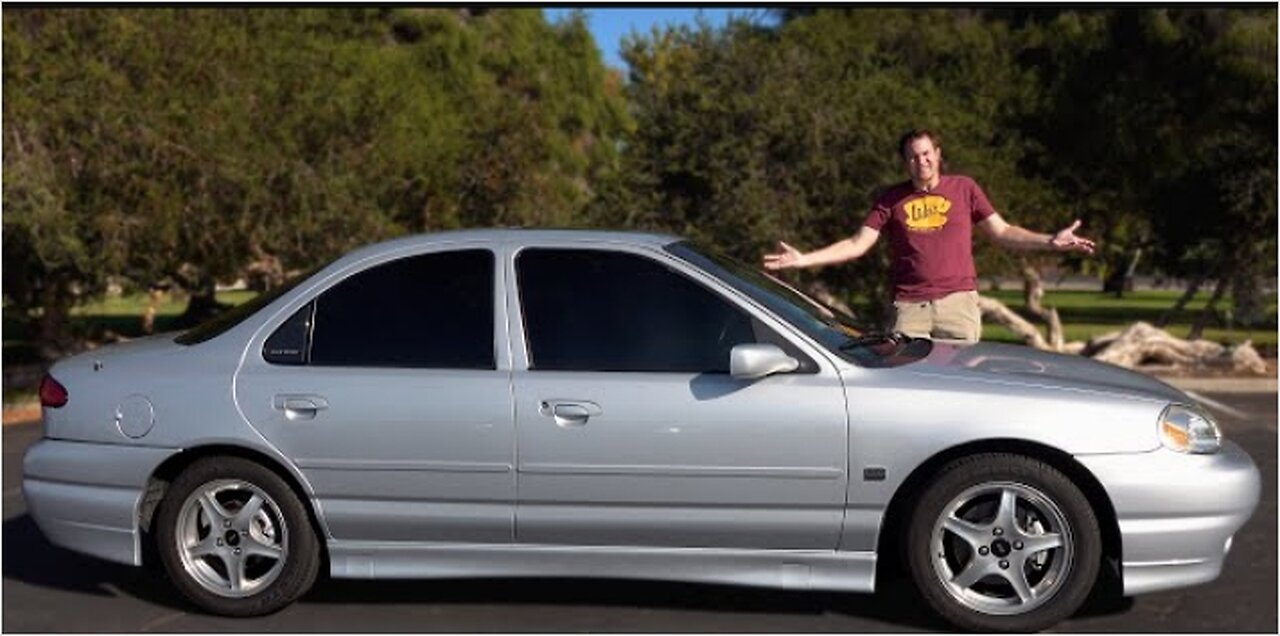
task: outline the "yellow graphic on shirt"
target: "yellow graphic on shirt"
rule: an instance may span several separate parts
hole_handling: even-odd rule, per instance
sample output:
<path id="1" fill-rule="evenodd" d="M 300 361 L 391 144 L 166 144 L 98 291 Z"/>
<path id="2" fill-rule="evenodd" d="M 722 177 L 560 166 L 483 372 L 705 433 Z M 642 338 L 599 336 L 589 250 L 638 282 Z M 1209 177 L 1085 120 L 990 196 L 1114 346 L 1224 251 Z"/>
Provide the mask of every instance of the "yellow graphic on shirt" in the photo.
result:
<path id="1" fill-rule="evenodd" d="M 930 232 L 939 230 L 946 225 L 948 219 L 947 215 L 952 205 L 948 199 L 937 195 L 928 195 L 909 201 L 903 205 L 906 224 L 909 230 L 923 232 Z"/>

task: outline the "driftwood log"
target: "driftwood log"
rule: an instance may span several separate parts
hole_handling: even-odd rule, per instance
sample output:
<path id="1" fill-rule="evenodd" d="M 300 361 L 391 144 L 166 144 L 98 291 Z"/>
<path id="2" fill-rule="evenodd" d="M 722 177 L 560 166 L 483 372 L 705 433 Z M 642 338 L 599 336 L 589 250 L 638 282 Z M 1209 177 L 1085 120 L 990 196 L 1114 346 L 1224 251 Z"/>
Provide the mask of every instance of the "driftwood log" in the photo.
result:
<path id="1" fill-rule="evenodd" d="M 828 306 L 851 316 L 855 316 L 855 312 L 842 300 L 837 296 L 820 280 L 815 280 L 806 287 L 806 291 L 815 298 Z"/>
<path id="2" fill-rule="evenodd" d="M 1083 343 L 1064 343 L 1063 330 L 1057 309 L 1043 306 L 1044 289 L 1041 277 L 1037 269 L 1025 263 L 1022 269 L 1024 281 L 1024 302 L 1027 312 L 1048 327 L 1048 338 L 1043 334 L 1037 326 L 994 298 L 979 296 L 978 303 L 983 320 L 1003 325 L 1021 338 L 1026 345 L 1045 350 L 1076 353 L 1084 347 Z"/>
<path id="3" fill-rule="evenodd" d="M 996 299 L 980 296 L 979 305 L 984 321 L 1001 324 L 1020 336 L 1027 345 L 1038 349 L 1085 355 L 1097 360 L 1128 368 L 1170 373 L 1211 372 L 1262 376 L 1269 374 L 1266 363 L 1249 341 L 1230 347 L 1204 340 L 1187 340 L 1176 337 L 1146 322 L 1136 322 L 1125 329 L 1096 336 L 1088 342 L 1061 342 L 1061 322 L 1050 322 L 1050 331 L 1058 336 L 1056 344 L 1042 335 L 1038 327 Z M 1051 309 L 1037 314 L 1056 321 L 1056 311 Z"/>
<path id="4" fill-rule="evenodd" d="M 1267 365 L 1249 341 L 1233 347 L 1227 347 L 1217 343 L 1203 340 L 1186 340 L 1178 338 L 1145 322 L 1137 322 L 1122 331 L 1108 333 L 1093 338 L 1081 352 L 1097 360 L 1125 367 L 1176 372 L 1183 371 L 1213 371 L 1262 376 L 1268 374 Z"/>
<path id="5" fill-rule="evenodd" d="M 978 300 L 978 306 L 984 321 L 1000 324 L 1011 330 L 1023 340 L 1024 344 L 1043 350 L 1061 350 L 1052 346 L 1036 326 L 1015 312 L 1002 302 L 993 298 L 979 295 Z"/>
<path id="6" fill-rule="evenodd" d="M 1028 312 L 1046 324 L 1048 328 L 1048 346 L 1055 351 L 1063 351 L 1064 343 L 1063 328 L 1056 308 L 1045 308 L 1042 303 L 1044 295 L 1043 283 L 1038 270 L 1032 266 L 1028 265 L 1023 267 L 1025 305 Z"/>

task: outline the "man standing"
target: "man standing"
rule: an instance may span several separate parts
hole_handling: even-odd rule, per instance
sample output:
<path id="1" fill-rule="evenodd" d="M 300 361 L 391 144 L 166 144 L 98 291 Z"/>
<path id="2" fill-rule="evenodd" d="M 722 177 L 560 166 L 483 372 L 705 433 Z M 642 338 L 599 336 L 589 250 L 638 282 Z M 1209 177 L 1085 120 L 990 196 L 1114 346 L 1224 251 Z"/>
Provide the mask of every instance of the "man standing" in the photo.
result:
<path id="1" fill-rule="evenodd" d="M 1093 252 L 1095 242 L 1075 235 L 1079 220 L 1053 235 L 1041 234 L 1007 223 L 993 208 L 981 188 L 968 176 L 941 174 L 942 151 L 937 135 L 927 130 L 912 130 L 902 137 L 898 146 L 911 180 L 890 187 L 875 202 L 863 225 L 854 236 L 805 254 L 781 241 L 779 253 L 764 255 L 764 266 L 771 270 L 821 266 L 849 261 L 861 257 L 876 243 L 882 231 L 888 233 L 892 258 L 891 272 L 896 316 L 894 330 L 915 337 L 929 337 L 977 342 L 982 331 L 977 301 L 977 279 L 972 252 L 972 227 L 977 224 L 997 244 L 1010 249 Z"/>

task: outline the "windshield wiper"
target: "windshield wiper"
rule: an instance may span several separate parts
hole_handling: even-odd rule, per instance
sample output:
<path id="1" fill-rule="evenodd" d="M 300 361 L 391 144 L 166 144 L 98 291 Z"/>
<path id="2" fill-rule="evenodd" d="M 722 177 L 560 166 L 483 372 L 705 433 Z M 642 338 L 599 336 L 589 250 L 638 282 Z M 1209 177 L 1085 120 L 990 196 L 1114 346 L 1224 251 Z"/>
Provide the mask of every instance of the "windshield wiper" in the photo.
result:
<path id="1" fill-rule="evenodd" d="M 901 332 L 878 332 L 864 335 L 850 339 L 838 347 L 842 350 L 847 350 L 860 347 L 875 347 L 883 345 L 892 345 L 893 351 L 888 353 L 896 352 L 901 346 L 911 341 L 911 337 Z"/>

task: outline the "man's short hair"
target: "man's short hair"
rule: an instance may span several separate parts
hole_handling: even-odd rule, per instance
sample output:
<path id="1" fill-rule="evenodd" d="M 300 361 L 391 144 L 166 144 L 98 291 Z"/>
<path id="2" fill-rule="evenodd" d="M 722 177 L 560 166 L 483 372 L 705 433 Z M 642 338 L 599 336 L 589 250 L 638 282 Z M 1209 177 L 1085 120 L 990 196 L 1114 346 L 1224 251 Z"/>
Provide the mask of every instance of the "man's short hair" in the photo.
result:
<path id="1" fill-rule="evenodd" d="M 938 134 L 927 129 L 912 129 L 901 136 L 898 147 L 900 157 L 905 157 L 908 149 L 911 143 L 918 139 L 928 138 L 933 143 L 935 147 L 940 147 L 940 138 Z"/>

